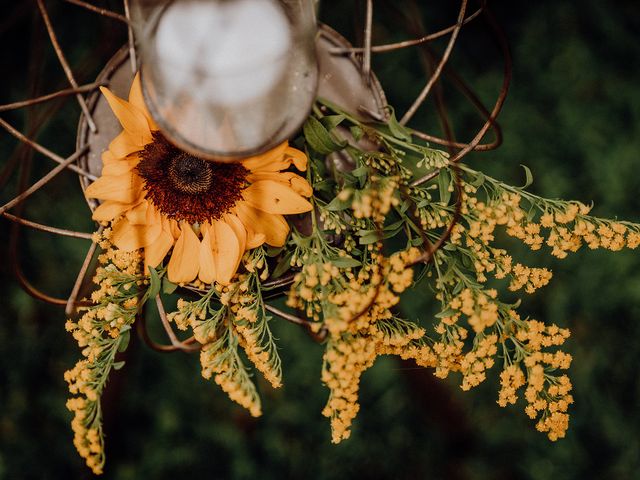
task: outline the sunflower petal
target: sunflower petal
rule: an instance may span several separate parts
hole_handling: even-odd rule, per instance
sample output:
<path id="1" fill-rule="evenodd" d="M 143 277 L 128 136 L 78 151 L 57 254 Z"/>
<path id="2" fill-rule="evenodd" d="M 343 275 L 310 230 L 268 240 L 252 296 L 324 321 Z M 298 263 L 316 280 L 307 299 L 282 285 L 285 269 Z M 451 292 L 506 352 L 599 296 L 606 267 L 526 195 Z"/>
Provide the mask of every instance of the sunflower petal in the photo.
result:
<path id="1" fill-rule="evenodd" d="M 126 251 L 132 251 L 152 244 L 162 232 L 162 228 L 161 224 L 149 225 L 133 225 L 124 217 L 113 226 L 111 237 L 111 242 L 120 249 Z"/>
<path id="2" fill-rule="evenodd" d="M 293 172 L 255 172 L 247 175 L 247 180 L 252 183 L 253 183 L 263 180 L 270 180 L 277 181 L 289 186 L 297 193 L 308 198 L 312 195 L 313 191 L 306 179 Z"/>
<path id="3" fill-rule="evenodd" d="M 146 201 L 144 201 L 139 204 L 131 209 L 126 213 L 126 217 L 131 225 L 145 225 L 151 223 L 147 221 L 147 212 L 149 208 L 149 203 Z"/>
<path id="4" fill-rule="evenodd" d="M 159 130 L 148 110 L 143 95 L 141 86 L 140 73 L 138 72 L 135 77 L 132 84 L 129 95 L 128 99 L 129 103 L 141 110 L 145 115 L 151 130 Z"/>
<path id="5" fill-rule="evenodd" d="M 145 248 L 145 273 L 148 273 L 148 266 L 155 268 L 161 263 L 171 248 L 174 244 L 174 239 L 170 232 L 163 228 L 160 234 L 156 240 L 147 246 Z"/>
<path id="6" fill-rule="evenodd" d="M 282 183 L 271 180 L 264 180 L 253 183 L 243 191 L 243 196 L 247 203 L 255 208 L 274 214 L 295 214 L 309 211 L 313 208 L 308 201 L 294 191 L 288 186 Z"/>
<path id="7" fill-rule="evenodd" d="M 212 250 L 215 263 L 216 275 L 217 282 L 223 285 L 228 285 L 236 271 L 238 265 L 243 252 L 240 252 L 240 248 L 239 241 L 232 227 L 222 220 L 214 222 L 211 230 L 215 233 L 212 245 Z"/>
<path id="8" fill-rule="evenodd" d="M 116 159 L 122 159 L 133 153 L 140 151 L 142 149 L 142 145 L 138 144 L 134 137 L 130 133 L 124 130 L 114 138 L 109 145 L 109 150 Z"/>
<path id="9" fill-rule="evenodd" d="M 216 278 L 216 268 L 211 239 L 210 226 L 203 226 L 202 228 L 204 233 L 202 242 L 201 243 L 199 251 L 199 268 L 198 278 L 203 282 L 210 285 Z"/>
<path id="10" fill-rule="evenodd" d="M 305 153 L 299 150 L 292 147 L 288 147 L 285 151 L 286 155 L 291 157 L 294 165 L 300 171 L 306 171 L 308 159 Z"/>
<path id="11" fill-rule="evenodd" d="M 245 227 L 238 217 L 232 214 L 227 214 L 224 218 L 227 224 L 232 228 L 238 239 L 241 256 L 246 251 L 247 231 Z M 236 270 L 238 268 L 239 262 L 236 266 Z"/>
<path id="12" fill-rule="evenodd" d="M 122 203 L 113 201 L 105 201 L 96 208 L 93 213 L 92 219 L 100 222 L 113 220 L 115 218 L 119 216 L 124 212 L 131 208 L 131 204 Z"/>
<path id="13" fill-rule="evenodd" d="M 252 246 L 256 241 L 255 235 L 264 234 L 264 242 L 273 246 L 283 246 L 289 232 L 289 227 L 286 221 L 282 215 L 270 214 L 256 209 L 252 207 L 245 202 L 239 202 L 236 207 L 236 213 L 249 232 L 247 243 L 248 248 L 253 248 Z"/>
<path id="14" fill-rule="evenodd" d="M 97 198 L 103 200 L 110 200 L 123 203 L 133 203 L 140 195 L 142 191 L 142 180 L 136 175 L 129 173 L 123 175 L 111 176 L 104 176 L 99 178 L 86 188 L 85 195 L 89 198 Z"/>
<path id="15" fill-rule="evenodd" d="M 250 250 L 257 247 L 263 245 L 267 239 L 263 233 L 257 233 L 249 229 L 247 232 L 246 250 Z"/>
<path id="16" fill-rule="evenodd" d="M 167 276 L 170 281 L 176 283 L 185 283 L 193 281 L 197 276 L 199 267 L 198 263 L 199 259 L 200 242 L 188 223 L 181 226 L 181 233 L 174 247 L 168 266 Z"/>
<path id="17" fill-rule="evenodd" d="M 241 162 L 244 167 L 253 172 L 261 171 L 270 172 L 285 170 L 287 168 L 291 165 L 291 159 L 285 157 L 284 153 L 288 146 L 286 141 L 272 149 L 262 154 L 246 158 Z"/>
<path id="18" fill-rule="evenodd" d="M 152 141 L 149 125 L 143 112 L 138 108 L 126 101 L 118 97 L 104 87 L 99 87 L 110 106 L 114 114 L 117 118 L 130 137 L 131 141 L 140 146 L 142 146 Z"/>
<path id="19" fill-rule="evenodd" d="M 130 172 L 136 167 L 139 162 L 139 158 L 135 156 L 130 156 L 128 157 L 117 161 L 113 161 L 105 163 L 103 161 L 102 176 L 111 176 L 122 175 Z"/>

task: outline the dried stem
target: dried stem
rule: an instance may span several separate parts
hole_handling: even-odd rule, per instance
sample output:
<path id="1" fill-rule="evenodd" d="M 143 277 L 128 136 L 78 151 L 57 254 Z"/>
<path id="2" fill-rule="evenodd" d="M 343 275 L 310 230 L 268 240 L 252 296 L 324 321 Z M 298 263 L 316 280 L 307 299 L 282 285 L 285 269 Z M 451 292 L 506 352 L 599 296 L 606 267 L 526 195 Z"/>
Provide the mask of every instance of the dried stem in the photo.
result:
<path id="1" fill-rule="evenodd" d="M 137 62 L 135 46 L 135 42 L 134 35 L 130 19 L 129 0 L 123 0 L 124 6 L 125 15 L 126 15 L 125 19 L 128 25 L 128 33 L 129 55 L 132 72 L 135 74 L 137 70 Z"/>
<path id="2" fill-rule="evenodd" d="M 56 154 L 45 147 L 27 137 L 1 118 L 0 119 L 0 126 L 4 128 L 12 135 L 21 141 L 52 160 L 60 164 L 67 163 L 67 168 L 91 180 L 95 181 L 97 177 L 83 169 Z M 78 157 L 85 152 L 88 146 L 85 147 L 75 154 Z"/>
<path id="3" fill-rule="evenodd" d="M 91 262 L 94 256 L 97 246 L 97 242 L 92 241 L 79 272 L 71 292 L 68 298 L 65 310 L 66 315 L 72 315 L 76 306 L 76 302 L 80 289 L 85 278 Z M 100 226 L 96 233 L 100 235 L 105 227 Z"/>
<path id="4" fill-rule="evenodd" d="M 373 53 L 381 53 L 390 52 L 427 43 L 442 37 L 452 32 L 456 28 L 456 24 L 431 34 L 423 36 L 419 38 L 395 43 L 373 46 L 369 50 Z M 362 53 L 365 48 L 355 47 L 335 47 L 329 50 L 330 53 L 336 55 L 340 55 L 356 53 Z M 475 19 L 482 11 L 482 7 L 463 20 L 463 26 Z"/>
<path id="5" fill-rule="evenodd" d="M 80 86 L 77 88 L 70 88 L 62 90 L 49 94 L 43 96 L 8 104 L 0 105 L 0 112 L 17 109 L 45 102 L 54 99 L 77 93 L 82 93 L 92 91 L 101 86 L 105 86 L 107 84 L 103 82 L 96 82 Z"/>
<path id="6" fill-rule="evenodd" d="M 449 58 L 463 24 L 465 14 L 468 0 L 462 0 L 456 25 L 453 30 L 447 46 L 440 62 L 429 80 L 422 91 L 409 109 L 405 114 L 400 121 L 401 124 L 405 124 L 414 116 L 416 112 L 426 99 L 432 88 L 439 78 L 443 68 Z"/>
<path id="7" fill-rule="evenodd" d="M 91 233 L 80 232 L 64 229 L 63 229 L 37 223 L 5 212 L 1 214 L 6 218 L 18 224 L 38 230 L 69 237 L 91 240 L 93 238 Z"/>
<path id="8" fill-rule="evenodd" d="M 94 12 L 104 16 L 112 18 L 118 20 L 127 24 L 129 23 L 128 18 L 118 13 L 102 8 L 81 0 L 64 0 L 67 2 Z"/>
<path id="9" fill-rule="evenodd" d="M 364 46 L 363 65 L 362 72 L 368 86 L 371 82 L 371 48 L 372 32 L 373 10 L 373 0 L 366 0 L 366 7 L 365 21 L 364 34 Z"/>
<path id="10" fill-rule="evenodd" d="M 38 6 L 40 11 L 48 33 L 53 47 L 68 80 L 72 87 L 77 89 L 78 85 L 74 77 L 70 67 L 59 44 L 43 0 L 37 0 Z M 92 132 L 97 132 L 97 128 L 82 94 L 76 93 L 76 98 L 87 120 L 87 122 Z"/>
<path id="11" fill-rule="evenodd" d="M 53 169 L 30 187 L 22 192 L 16 197 L 1 207 L 0 208 L 0 214 L 4 214 L 8 210 L 23 201 L 45 185 L 66 168 L 79 157 L 85 153 L 89 146 L 86 146 L 77 151 Z"/>

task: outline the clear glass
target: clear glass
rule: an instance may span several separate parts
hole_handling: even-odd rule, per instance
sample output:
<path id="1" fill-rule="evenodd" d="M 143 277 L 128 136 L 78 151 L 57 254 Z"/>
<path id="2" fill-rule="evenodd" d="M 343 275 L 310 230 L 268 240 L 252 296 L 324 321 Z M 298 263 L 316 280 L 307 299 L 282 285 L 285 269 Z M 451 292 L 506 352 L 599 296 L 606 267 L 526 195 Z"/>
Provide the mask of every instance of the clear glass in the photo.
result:
<path id="1" fill-rule="evenodd" d="M 146 103 L 152 115 L 165 135 L 179 147 L 194 154 L 219 161 L 252 155 L 269 149 L 291 136 L 306 119 L 316 95 L 318 71 L 315 51 L 316 19 L 316 0 L 139 0 L 131 2 L 131 15 L 140 57 L 141 80 Z"/>

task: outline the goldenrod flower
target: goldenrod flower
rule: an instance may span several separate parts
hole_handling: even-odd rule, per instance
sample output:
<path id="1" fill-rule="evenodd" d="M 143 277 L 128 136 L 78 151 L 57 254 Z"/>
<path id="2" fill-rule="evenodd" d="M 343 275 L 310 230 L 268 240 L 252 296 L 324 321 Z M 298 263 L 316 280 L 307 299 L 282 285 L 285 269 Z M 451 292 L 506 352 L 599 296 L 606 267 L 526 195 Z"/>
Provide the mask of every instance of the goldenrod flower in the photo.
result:
<path id="1" fill-rule="evenodd" d="M 286 142 L 263 154 L 244 159 L 236 163 L 217 163 L 196 157 L 175 147 L 159 132 L 143 101 L 139 77 L 135 76 L 127 102 L 104 88 L 100 88 L 123 129 L 102 155 L 103 165 L 102 176 L 87 188 L 86 195 L 103 201 L 93 214 L 94 221 L 113 221 L 111 241 L 121 250 L 130 251 L 144 248 L 145 267 L 157 267 L 172 249 L 167 274 L 171 282 L 186 283 L 198 279 L 205 283 L 229 284 L 245 251 L 265 243 L 274 246 L 284 246 L 290 227 L 282 215 L 303 213 L 311 210 L 311 205 L 304 197 L 310 197 L 313 191 L 306 180 L 295 173 L 286 171 L 292 164 L 300 171 L 306 170 L 307 159 L 304 153 L 289 146 Z"/>

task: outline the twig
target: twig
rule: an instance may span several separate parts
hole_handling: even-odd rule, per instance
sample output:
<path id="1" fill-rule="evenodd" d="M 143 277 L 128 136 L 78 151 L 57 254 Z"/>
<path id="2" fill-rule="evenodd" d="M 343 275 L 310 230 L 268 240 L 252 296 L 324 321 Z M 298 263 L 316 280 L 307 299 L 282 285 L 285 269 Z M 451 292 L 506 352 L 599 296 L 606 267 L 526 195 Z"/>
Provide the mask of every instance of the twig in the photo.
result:
<path id="1" fill-rule="evenodd" d="M 90 233 L 80 232 L 64 229 L 49 226 L 34 222 L 11 214 L 7 212 L 1 214 L 6 218 L 14 222 L 34 229 L 69 237 L 91 240 L 93 235 Z"/>
<path id="2" fill-rule="evenodd" d="M 453 30 L 447 46 L 440 62 L 436 68 L 433 74 L 415 101 L 409 109 L 404 115 L 400 121 L 403 126 L 414 116 L 419 107 L 423 104 L 432 88 L 440 76 L 443 68 L 450 56 L 462 26 L 467 5 L 467 0 L 462 0 L 457 22 Z"/>
<path id="3" fill-rule="evenodd" d="M 65 308 L 65 313 L 68 315 L 72 315 L 76 306 L 76 302 L 80 289 L 85 278 L 90 264 L 94 256 L 97 246 L 97 242 L 92 241 L 79 272 L 71 292 L 68 298 Z M 103 231 L 104 227 L 100 226 L 97 232 L 98 236 Z"/>
<path id="4" fill-rule="evenodd" d="M 0 208 L 0 214 L 4 214 L 8 210 L 17 204 L 23 201 L 42 187 L 66 168 L 79 157 L 85 153 L 89 146 L 87 145 L 74 153 L 60 164 L 53 169 L 30 187 L 8 202 Z"/>
<path id="5" fill-rule="evenodd" d="M 395 43 L 373 46 L 371 48 L 371 53 L 381 53 L 395 51 L 401 49 L 426 43 L 442 37 L 453 31 L 456 27 L 456 25 L 451 26 L 439 31 L 419 38 Z M 341 55 L 355 53 L 362 53 L 365 48 L 357 47 L 335 47 L 329 50 L 329 53 L 336 55 Z M 482 11 L 482 7 L 481 7 L 468 17 L 464 19 L 463 24 L 464 25 L 475 19 Z"/>
<path id="6" fill-rule="evenodd" d="M 28 145 L 37 151 L 54 161 L 61 164 L 68 161 L 63 158 L 36 142 L 30 139 L 16 129 L 0 117 L 0 126 L 6 129 L 8 132 L 19 140 Z M 91 180 L 95 181 L 97 177 L 76 165 L 69 164 L 67 168 Z M 81 151 L 83 154 L 89 146 L 85 146 Z"/>
<path id="7" fill-rule="evenodd" d="M 107 85 L 105 82 L 96 82 L 94 83 L 88 84 L 74 88 L 70 88 L 62 90 L 49 94 L 43 96 L 8 104 L 0 105 L 0 112 L 17 109 L 45 102 L 57 98 L 77 93 L 82 93 L 94 90 L 101 86 Z"/>
<path id="8" fill-rule="evenodd" d="M 367 0 L 366 7 L 364 37 L 364 45 L 363 66 L 362 71 L 368 86 L 371 82 L 371 49 L 372 31 L 373 9 L 373 0 Z"/>
<path id="9" fill-rule="evenodd" d="M 124 16 L 118 13 L 102 8 L 81 0 L 64 0 L 67 2 L 76 5 L 94 12 L 104 16 L 112 18 L 128 24 L 129 23 L 128 19 Z"/>
<path id="10" fill-rule="evenodd" d="M 128 25 L 128 33 L 129 55 L 132 72 L 135 74 L 137 70 L 137 61 L 135 47 L 135 42 L 134 35 L 130 18 L 130 13 L 129 4 L 128 0 L 123 0 L 124 6 L 125 15 L 126 15 L 125 19 Z"/>
<path id="11" fill-rule="evenodd" d="M 72 87 L 77 89 L 78 85 L 74 77 L 70 67 L 59 44 L 43 0 L 37 0 L 38 6 L 40 11 L 48 33 L 53 47 L 68 80 Z M 92 132 L 97 132 L 97 128 L 83 96 L 76 92 L 76 98 L 87 120 L 88 125 Z"/>

